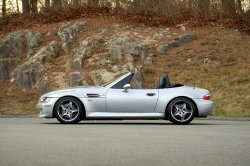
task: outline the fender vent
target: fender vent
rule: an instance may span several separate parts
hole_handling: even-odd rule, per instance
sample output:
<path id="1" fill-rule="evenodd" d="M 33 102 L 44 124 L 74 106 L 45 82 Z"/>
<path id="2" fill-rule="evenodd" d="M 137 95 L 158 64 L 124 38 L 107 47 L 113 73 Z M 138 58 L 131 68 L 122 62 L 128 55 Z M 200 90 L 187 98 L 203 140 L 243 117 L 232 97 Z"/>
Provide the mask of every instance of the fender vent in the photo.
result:
<path id="1" fill-rule="evenodd" d="M 99 97 L 101 95 L 97 94 L 87 94 L 87 96 L 92 98 L 93 97 Z"/>
<path id="2" fill-rule="evenodd" d="M 84 94 L 83 93 L 84 97 L 89 98 L 106 98 L 106 94 L 100 93 L 87 93 L 89 94 Z"/>

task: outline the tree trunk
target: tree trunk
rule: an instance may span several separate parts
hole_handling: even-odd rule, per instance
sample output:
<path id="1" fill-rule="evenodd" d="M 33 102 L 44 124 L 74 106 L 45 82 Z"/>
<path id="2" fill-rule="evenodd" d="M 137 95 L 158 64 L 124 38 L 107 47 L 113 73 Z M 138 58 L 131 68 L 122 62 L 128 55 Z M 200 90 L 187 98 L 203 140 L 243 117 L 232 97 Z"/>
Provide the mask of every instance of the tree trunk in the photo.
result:
<path id="1" fill-rule="evenodd" d="M 224 13 L 225 14 L 234 15 L 236 12 L 235 4 L 235 0 L 222 0 L 222 6 Z"/>
<path id="2" fill-rule="evenodd" d="M 192 0 L 189 0 L 188 9 L 189 7 L 189 17 L 192 17 L 192 12 L 193 14 L 192 9 Z"/>
<path id="3" fill-rule="evenodd" d="M 198 9 L 202 17 L 205 17 L 207 20 L 209 17 L 209 12 L 210 4 L 210 0 L 199 0 L 198 3 Z"/>
<path id="4" fill-rule="evenodd" d="M 88 3 L 89 8 L 90 7 L 94 7 L 95 8 L 99 7 L 99 0 L 89 0 L 87 1 Z"/>
<path id="5" fill-rule="evenodd" d="M 45 8 L 49 8 L 50 6 L 50 0 L 45 0 Z"/>
<path id="6" fill-rule="evenodd" d="M 237 0 L 237 10 L 239 15 L 242 16 L 243 12 L 242 7 L 241 0 Z"/>
<path id="7" fill-rule="evenodd" d="M 73 6 L 75 7 L 79 6 L 79 1 L 77 0 L 73 0 Z"/>
<path id="8" fill-rule="evenodd" d="M 19 15 L 19 7 L 18 0 L 16 0 L 17 7 L 17 11 Z"/>
<path id="9" fill-rule="evenodd" d="M 22 0 L 22 2 L 23 14 L 29 14 L 30 12 L 29 0 Z"/>
<path id="10" fill-rule="evenodd" d="M 183 6 L 186 7 L 186 0 L 183 0 Z"/>
<path id="11" fill-rule="evenodd" d="M 32 13 L 37 13 L 38 12 L 37 7 L 37 0 L 32 0 Z"/>
<path id="12" fill-rule="evenodd" d="M 2 16 L 3 18 L 6 14 L 6 0 L 3 0 L 2 5 Z"/>
<path id="13" fill-rule="evenodd" d="M 119 10 L 120 8 L 120 0 L 116 0 L 116 10 Z"/>
<path id="14" fill-rule="evenodd" d="M 57 8 L 61 8 L 62 2 L 61 4 L 61 0 L 53 0 L 52 7 Z"/>

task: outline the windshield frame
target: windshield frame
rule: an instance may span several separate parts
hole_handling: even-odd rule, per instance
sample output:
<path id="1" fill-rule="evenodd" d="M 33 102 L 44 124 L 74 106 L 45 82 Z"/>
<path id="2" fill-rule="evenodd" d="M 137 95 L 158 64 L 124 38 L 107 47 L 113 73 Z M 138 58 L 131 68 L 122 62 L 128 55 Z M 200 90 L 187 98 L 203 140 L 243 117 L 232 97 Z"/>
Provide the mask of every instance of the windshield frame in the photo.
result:
<path id="1" fill-rule="evenodd" d="M 132 74 L 131 72 L 127 72 L 129 73 L 125 73 L 120 76 L 118 76 L 118 77 L 113 79 L 106 83 L 100 86 L 104 87 L 109 88 L 110 88 L 117 83 L 126 77 Z"/>

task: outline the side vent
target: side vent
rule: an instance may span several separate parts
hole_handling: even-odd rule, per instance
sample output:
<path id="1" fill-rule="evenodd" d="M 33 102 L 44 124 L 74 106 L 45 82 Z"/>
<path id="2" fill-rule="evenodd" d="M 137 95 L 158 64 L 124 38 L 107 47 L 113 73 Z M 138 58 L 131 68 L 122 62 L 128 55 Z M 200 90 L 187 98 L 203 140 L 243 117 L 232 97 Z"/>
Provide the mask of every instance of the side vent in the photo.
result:
<path id="1" fill-rule="evenodd" d="M 84 97 L 89 98 L 105 98 L 106 96 L 106 94 L 98 93 L 87 93 L 89 94 L 84 94 Z"/>
<path id="2" fill-rule="evenodd" d="M 93 98 L 96 97 L 100 97 L 99 94 L 87 94 L 87 97 Z"/>

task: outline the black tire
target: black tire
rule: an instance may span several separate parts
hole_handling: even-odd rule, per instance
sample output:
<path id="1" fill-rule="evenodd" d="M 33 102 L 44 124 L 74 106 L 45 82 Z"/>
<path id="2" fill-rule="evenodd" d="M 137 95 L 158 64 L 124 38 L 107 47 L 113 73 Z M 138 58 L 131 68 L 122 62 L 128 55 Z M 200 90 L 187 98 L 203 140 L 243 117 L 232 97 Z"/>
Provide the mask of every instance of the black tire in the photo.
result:
<path id="1" fill-rule="evenodd" d="M 54 108 L 54 112 L 55 116 L 59 122 L 66 124 L 72 124 L 77 123 L 82 120 L 83 112 L 84 111 L 83 108 L 82 103 L 78 100 L 72 97 L 64 97 L 57 101 L 57 102 Z"/>
<path id="2" fill-rule="evenodd" d="M 177 98 L 170 102 L 169 107 L 168 105 L 167 111 L 166 113 L 168 118 L 170 122 L 172 122 L 176 124 L 188 124 L 194 119 L 196 111 L 196 108 L 193 102 L 189 99 L 182 97 L 178 98 Z"/>

